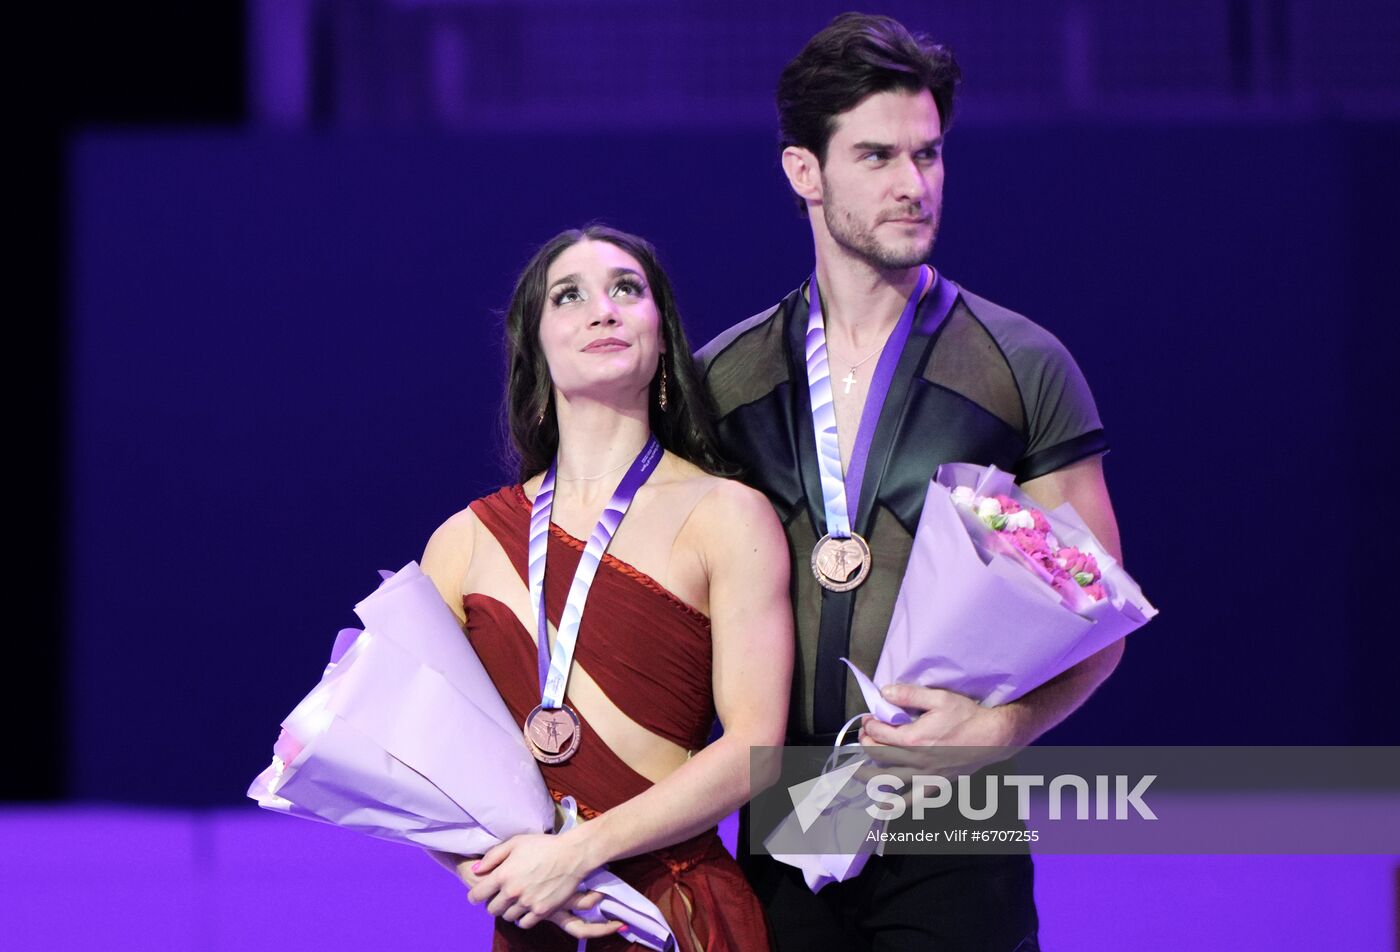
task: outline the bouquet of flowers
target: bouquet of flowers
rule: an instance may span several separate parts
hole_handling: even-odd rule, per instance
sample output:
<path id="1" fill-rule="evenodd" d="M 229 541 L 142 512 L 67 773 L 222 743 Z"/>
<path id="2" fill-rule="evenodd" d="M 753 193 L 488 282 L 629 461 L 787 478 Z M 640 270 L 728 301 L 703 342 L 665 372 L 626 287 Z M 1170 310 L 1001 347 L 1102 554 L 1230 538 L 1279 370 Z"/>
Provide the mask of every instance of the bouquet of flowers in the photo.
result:
<path id="1" fill-rule="evenodd" d="M 886 638 L 873 678 L 847 662 L 874 717 L 893 725 L 910 723 L 914 716 L 881 696 L 879 685 L 903 683 L 953 690 L 991 706 L 1013 701 L 1135 630 L 1157 614 L 1139 588 L 1067 503 L 1047 512 L 1016 487 L 1012 476 L 993 467 L 956 463 L 941 466 L 929 488 Z M 775 857 L 802 869 L 812 890 L 860 873 L 867 855 L 818 854 Z M 832 829 L 850 827 L 859 793 L 849 785 L 844 796 L 832 800 L 819 821 Z M 862 830 L 852 829 L 840 838 L 842 842 L 861 842 Z M 877 825 L 860 810 L 866 829 Z"/>
<path id="2" fill-rule="evenodd" d="M 517 834 L 555 831 L 557 811 L 518 727 L 433 582 L 412 562 L 397 573 L 382 572 L 383 584 L 354 609 L 367 628 L 341 630 L 322 679 L 284 720 L 271 765 L 252 782 L 247 794 L 265 808 L 331 824 L 389 840 L 457 854 L 476 855 Z M 674 941 L 660 911 L 645 897 L 603 867 L 586 877 L 579 889 L 600 891 L 605 897 L 594 909 L 576 913 L 584 918 L 621 920 L 629 926 L 623 937 L 658 951 L 670 948 Z M 565 802 L 566 826 L 576 821 Z"/>
<path id="3" fill-rule="evenodd" d="M 951 496 L 961 515 L 974 512 L 980 524 L 995 534 L 982 537 L 980 548 L 989 553 L 998 550 L 1019 553 L 1027 567 L 1060 595 L 1067 605 L 1077 610 L 1106 598 L 1101 573 L 1094 555 L 1072 546 L 1063 546 L 1055 535 L 1047 517 L 1041 510 L 1022 506 L 1015 498 L 1004 493 L 987 496 L 978 495 L 971 486 L 959 485 L 952 490 Z M 981 534 L 973 527 L 974 539 Z"/>
<path id="4" fill-rule="evenodd" d="M 883 699 L 876 685 L 907 683 L 953 690 L 991 706 L 1015 700 L 1145 624 L 1157 613 L 1133 580 L 1104 549 L 1068 503 L 1046 512 L 1017 487 L 1010 475 L 995 468 L 956 463 L 941 466 L 928 491 L 886 640 L 872 680 L 856 672 L 871 712 L 886 722 L 908 721 L 909 715 Z"/>

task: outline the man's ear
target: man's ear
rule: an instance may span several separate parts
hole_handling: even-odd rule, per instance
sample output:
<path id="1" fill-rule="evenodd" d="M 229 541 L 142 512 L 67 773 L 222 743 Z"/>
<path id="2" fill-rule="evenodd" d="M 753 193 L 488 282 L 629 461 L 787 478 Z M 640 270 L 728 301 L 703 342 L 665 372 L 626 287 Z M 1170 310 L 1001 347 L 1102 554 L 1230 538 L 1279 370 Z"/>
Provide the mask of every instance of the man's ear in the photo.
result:
<path id="1" fill-rule="evenodd" d="M 820 164 L 814 153 L 805 148 L 797 146 L 789 146 L 782 151 L 782 167 L 791 187 L 797 196 L 808 202 L 820 203 L 822 199 L 822 188 Z"/>

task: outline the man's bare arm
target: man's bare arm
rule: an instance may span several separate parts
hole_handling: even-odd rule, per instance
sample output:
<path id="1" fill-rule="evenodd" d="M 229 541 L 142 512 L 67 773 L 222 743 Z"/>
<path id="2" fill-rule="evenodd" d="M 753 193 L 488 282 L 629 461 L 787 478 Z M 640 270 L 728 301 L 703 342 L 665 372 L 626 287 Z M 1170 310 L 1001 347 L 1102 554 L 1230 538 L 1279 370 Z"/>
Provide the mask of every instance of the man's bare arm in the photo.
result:
<path id="1" fill-rule="evenodd" d="M 1123 653 L 1125 640 L 1120 639 L 1005 707 L 1011 709 L 1014 747 L 1028 744 L 1061 722 L 1082 704 L 1115 669 Z M 1120 535 L 1103 473 L 1102 456 L 1094 456 L 1022 484 L 1021 488 L 1038 503 L 1050 510 L 1068 501 L 1110 555 L 1121 563 L 1122 555 Z"/>
<path id="2" fill-rule="evenodd" d="M 860 739 L 878 744 L 913 746 L 934 745 L 1016 747 L 1028 745 L 1074 712 L 1115 669 L 1123 652 L 1123 640 L 1118 640 L 1015 701 L 994 707 L 984 707 L 970 698 L 950 691 L 907 684 L 889 685 L 882 692 L 888 700 L 900 706 L 926 712 L 913 723 L 896 728 L 867 717 Z M 1047 510 L 1068 501 L 1111 556 L 1121 561 L 1119 533 L 1103 474 L 1101 457 L 1094 456 L 1024 483 L 1021 488 Z"/>

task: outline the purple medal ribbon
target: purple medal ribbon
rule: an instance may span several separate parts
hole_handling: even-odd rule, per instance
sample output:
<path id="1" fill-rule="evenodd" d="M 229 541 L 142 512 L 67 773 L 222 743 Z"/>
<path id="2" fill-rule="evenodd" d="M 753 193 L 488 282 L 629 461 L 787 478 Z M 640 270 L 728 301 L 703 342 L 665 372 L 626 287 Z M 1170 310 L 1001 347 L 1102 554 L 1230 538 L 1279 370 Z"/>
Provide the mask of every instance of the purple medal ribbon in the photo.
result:
<path id="1" fill-rule="evenodd" d="M 538 667 L 543 709 L 558 709 L 562 705 L 584 607 L 593 581 L 604 554 L 639 489 L 659 464 L 663 454 L 658 439 L 652 434 L 618 485 L 589 538 L 574 575 L 557 632 L 557 638 L 552 655 L 549 649 L 548 624 L 544 596 L 544 577 L 557 464 L 557 457 L 549 466 L 531 508 L 528 549 L 528 582 L 531 599 L 538 621 Z"/>
<path id="2" fill-rule="evenodd" d="M 917 283 L 883 349 L 876 366 L 858 427 L 848 471 L 844 476 L 842 472 L 820 296 L 815 271 L 809 283 L 809 318 L 805 340 L 806 366 L 827 532 L 833 538 L 849 538 L 852 534 L 852 513 L 858 507 L 865 469 L 880 413 L 891 385 L 898 362 L 911 331 L 920 300 L 934 277 L 930 268 L 921 265 Z"/>

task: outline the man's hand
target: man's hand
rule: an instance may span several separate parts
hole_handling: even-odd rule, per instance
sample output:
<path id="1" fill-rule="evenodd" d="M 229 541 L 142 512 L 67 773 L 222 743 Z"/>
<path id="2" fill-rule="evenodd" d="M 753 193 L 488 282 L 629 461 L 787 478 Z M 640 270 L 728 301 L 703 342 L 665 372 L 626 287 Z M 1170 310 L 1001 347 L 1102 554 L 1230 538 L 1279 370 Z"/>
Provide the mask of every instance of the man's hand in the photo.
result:
<path id="1" fill-rule="evenodd" d="M 862 743 L 907 747 L 953 746 L 1008 747 L 1016 745 L 1014 722 L 1005 707 L 984 707 L 968 696 L 952 691 L 909 684 L 890 684 L 880 690 L 885 699 L 901 707 L 923 711 L 912 723 L 893 727 L 868 715 L 862 722 L 860 738 Z"/>
<path id="2" fill-rule="evenodd" d="M 867 749 L 874 765 L 863 769 L 857 776 L 863 779 L 882 773 L 894 774 L 909 785 L 914 775 L 938 775 L 955 781 L 958 775 L 970 775 L 988 764 L 1006 759 L 1019 746 L 1012 714 L 1006 707 L 984 707 L 969 697 L 952 691 L 909 684 L 893 684 L 882 688 L 882 696 L 900 707 L 924 711 L 912 723 L 893 727 L 869 715 L 863 719 L 859 739 Z"/>

